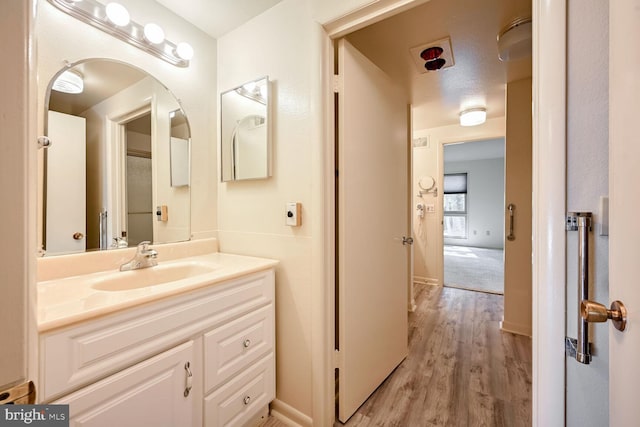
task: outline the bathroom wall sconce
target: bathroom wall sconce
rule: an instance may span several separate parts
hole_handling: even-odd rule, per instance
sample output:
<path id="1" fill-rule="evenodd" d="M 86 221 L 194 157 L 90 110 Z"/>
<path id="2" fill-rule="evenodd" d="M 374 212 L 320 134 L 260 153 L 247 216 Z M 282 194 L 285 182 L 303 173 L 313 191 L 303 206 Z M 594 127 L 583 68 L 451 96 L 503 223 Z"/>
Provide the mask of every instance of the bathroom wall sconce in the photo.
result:
<path id="1" fill-rule="evenodd" d="M 482 107 L 473 108 L 462 111 L 459 115 L 460 125 L 463 126 L 474 126 L 482 124 L 486 121 L 486 108 Z"/>
<path id="2" fill-rule="evenodd" d="M 115 37 L 178 67 L 187 67 L 194 54 L 193 48 L 187 43 L 183 42 L 175 44 L 165 39 L 164 32 L 160 26 L 154 23 L 149 23 L 143 26 L 132 20 L 126 8 L 117 2 L 110 2 L 105 5 L 95 0 L 47 0 L 60 10 Z"/>

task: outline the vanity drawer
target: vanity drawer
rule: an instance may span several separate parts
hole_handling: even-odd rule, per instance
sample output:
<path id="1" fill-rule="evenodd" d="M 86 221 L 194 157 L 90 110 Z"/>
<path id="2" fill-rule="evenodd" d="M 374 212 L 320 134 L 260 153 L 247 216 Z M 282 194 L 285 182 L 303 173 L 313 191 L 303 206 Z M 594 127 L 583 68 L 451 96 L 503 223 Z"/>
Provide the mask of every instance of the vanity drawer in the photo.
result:
<path id="1" fill-rule="evenodd" d="M 205 426 L 212 427 L 242 426 L 275 398 L 275 365 L 273 353 L 250 367 L 222 387 L 205 398 L 204 408 L 205 416 Z"/>
<path id="2" fill-rule="evenodd" d="M 209 332 L 204 335 L 205 385 L 205 393 L 218 386 L 263 356 L 267 353 L 273 352 L 275 339 L 274 322 L 274 312 L 273 305 L 271 304 L 223 325 Z"/>
<path id="3" fill-rule="evenodd" d="M 46 401 L 121 370 L 205 331 L 272 303 L 274 296 L 274 270 L 269 270 L 219 284 L 203 289 L 155 303 L 149 304 L 41 335 L 40 340 L 41 348 L 40 362 L 42 400 Z"/>

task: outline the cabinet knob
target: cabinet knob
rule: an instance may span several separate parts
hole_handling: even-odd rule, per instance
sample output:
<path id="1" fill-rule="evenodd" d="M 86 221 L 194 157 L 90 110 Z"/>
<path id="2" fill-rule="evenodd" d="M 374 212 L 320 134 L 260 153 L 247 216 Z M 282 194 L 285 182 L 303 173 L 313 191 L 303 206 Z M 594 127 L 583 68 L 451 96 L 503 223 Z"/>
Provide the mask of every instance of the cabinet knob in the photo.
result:
<path id="1" fill-rule="evenodd" d="M 243 400 L 244 404 L 247 405 L 250 403 L 251 399 L 251 397 L 249 396 L 245 396 Z"/>
<path id="2" fill-rule="evenodd" d="M 249 348 L 251 344 L 251 343 L 250 339 L 245 339 L 243 343 L 244 348 Z"/>

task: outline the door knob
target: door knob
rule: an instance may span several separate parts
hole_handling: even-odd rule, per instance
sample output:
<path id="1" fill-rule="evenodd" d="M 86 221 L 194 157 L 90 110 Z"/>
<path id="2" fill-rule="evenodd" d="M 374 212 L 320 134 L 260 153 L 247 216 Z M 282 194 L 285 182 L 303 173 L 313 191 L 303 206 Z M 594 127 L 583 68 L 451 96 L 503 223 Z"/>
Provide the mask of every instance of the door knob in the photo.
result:
<path id="1" fill-rule="evenodd" d="M 84 237 L 83 233 L 79 232 L 75 232 L 77 233 L 74 233 L 72 237 L 73 237 L 74 240 L 82 240 Z"/>
<path id="2" fill-rule="evenodd" d="M 615 328 L 620 331 L 624 331 L 626 326 L 627 318 L 627 309 L 621 301 L 615 301 L 611 303 L 610 309 L 608 309 L 602 304 L 587 300 L 582 300 L 580 310 L 581 317 L 588 322 L 605 322 L 610 318 Z"/>

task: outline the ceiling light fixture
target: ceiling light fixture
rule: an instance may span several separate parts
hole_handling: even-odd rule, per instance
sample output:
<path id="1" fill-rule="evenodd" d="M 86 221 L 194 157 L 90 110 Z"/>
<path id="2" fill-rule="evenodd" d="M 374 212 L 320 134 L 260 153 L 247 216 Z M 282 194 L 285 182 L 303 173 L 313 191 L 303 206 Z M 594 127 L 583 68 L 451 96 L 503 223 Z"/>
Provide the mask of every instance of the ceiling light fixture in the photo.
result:
<path id="1" fill-rule="evenodd" d="M 52 86 L 52 89 L 60 92 L 72 94 L 77 94 L 82 93 L 84 89 L 83 76 L 75 71 L 67 70 L 61 74 L 57 77 Z"/>
<path id="2" fill-rule="evenodd" d="M 463 126 L 474 126 L 482 124 L 486 121 L 486 109 L 483 107 L 479 107 L 477 108 L 473 108 L 462 111 L 459 115 L 460 125 Z"/>
<path id="3" fill-rule="evenodd" d="M 497 37 L 498 52 L 499 60 L 504 61 L 518 60 L 531 56 L 532 52 L 532 23 L 531 18 L 517 18 L 500 31 Z"/>
<path id="4" fill-rule="evenodd" d="M 183 42 L 177 45 L 165 39 L 164 32 L 160 26 L 154 23 L 143 26 L 132 20 L 126 8 L 119 3 L 111 2 L 105 5 L 96 0 L 47 0 L 58 9 L 79 20 L 84 22 L 163 60 L 179 67 L 187 67 L 194 54 L 193 47 Z"/>

